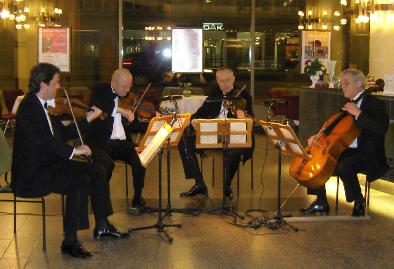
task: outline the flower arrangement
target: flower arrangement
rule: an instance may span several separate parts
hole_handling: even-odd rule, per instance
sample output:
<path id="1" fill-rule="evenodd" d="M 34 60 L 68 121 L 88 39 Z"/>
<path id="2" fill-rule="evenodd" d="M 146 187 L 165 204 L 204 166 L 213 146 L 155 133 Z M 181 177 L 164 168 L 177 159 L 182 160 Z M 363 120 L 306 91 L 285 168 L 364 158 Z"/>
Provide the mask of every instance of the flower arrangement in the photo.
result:
<path id="1" fill-rule="evenodd" d="M 326 73 L 326 68 L 321 64 L 317 58 L 313 58 L 312 60 L 307 60 L 305 63 L 304 71 L 305 73 L 308 77 L 315 76 L 315 75 L 320 77 L 321 76 L 325 73 Z"/>

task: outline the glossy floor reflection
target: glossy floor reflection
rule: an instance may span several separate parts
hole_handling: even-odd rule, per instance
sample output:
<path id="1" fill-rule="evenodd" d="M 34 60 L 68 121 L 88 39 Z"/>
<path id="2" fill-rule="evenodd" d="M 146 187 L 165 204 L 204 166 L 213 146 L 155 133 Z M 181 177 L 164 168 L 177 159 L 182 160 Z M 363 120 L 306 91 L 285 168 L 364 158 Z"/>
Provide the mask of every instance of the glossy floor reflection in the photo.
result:
<path id="1" fill-rule="evenodd" d="M 41 217 L 37 215 L 17 215 L 17 235 L 13 234 L 12 215 L 1 213 L 0 218 L 0 268 L 174 268 L 393 268 L 394 264 L 392 247 L 394 242 L 394 199 L 392 194 L 372 190 L 369 212 L 370 220 L 362 221 L 314 222 L 294 223 L 301 230 L 295 233 L 285 226 L 279 230 L 272 230 L 265 227 L 259 229 L 241 228 L 231 224 L 232 218 L 204 213 L 196 217 L 176 213 L 165 219 L 165 223 L 181 223 L 183 228 L 165 228 L 175 241 L 170 245 L 163 236 L 155 230 L 136 231 L 132 233 L 129 239 L 95 241 L 92 237 L 94 221 L 91 215 L 91 229 L 79 232 L 80 241 L 94 254 L 93 259 L 81 260 L 63 256 L 60 251 L 60 245 L 62 238 L 62 221 L 59 195 L 50 195 L 47 200 L 47 252 L 42 251 L 42 238 Z M 266 142 L 264 136 L 258 135 L 256 150 L 254 156 L 254 189 L 251 191 L 250 170 L 250 161 L 241 167 L 239 196 L 235 177 L 233 184 L 235 198 L 232 203 L 236 210 L 242 215 L 246 209 L 259 208 L 266 210 L 265 215 L 272 216 L 276 209 L 277 189 L 277 153 L 269 144 L 266 157 Z M 204 160 L 204 174 L 209 190 L 209 198 L 192 199 L 179 197 L 180 192 L 190 188 L 192 182 L 185 180 L 177 150 L 172 150 L 171 155 L 171 204 L 174 208 L 197 207 L 204 209 L 220 208 L 222 191 L 221 178 L 221 162 L 220 153 L 211 152 L 215 157 L 215 186 L 212 188 L 211 175 L 212 160 L 210 156 Z M 154 224 L 156 220 L 156 214 L 146 214 L 139 216 L 128 216 L 124 188 L 124 166 L 117 163 L 115 172 L 111 180 L 111 194 L 115 212 L 111 219 L 119 229 Z M 158 206 L 158 162 L 156 158 L 148 168 L 144 192 L 144 196 L 149 206 Z M 307 197 L 305 189 L 299 187 L 283 208 L 283 213 L 299 217 L 298 208 L 307 206 L 314 197 Z M 333 178 L 328 184 L 329 199 L 332 215 L 350 215 L 352 206 L 344 201 L 343 187 L 340 187 L 340 205 L 338 213 L 335 212 L 335 196 L 336 182 Z M 287 171 L 289 159 L 284 156 L 283 165 L 283 198 L 287 196 L 297 183 L 290 178 Z M 40 214 L 40 205 L 18 204 L 18 213 L 29 213 Z M 164 205 L 166 205 L 166 166 L 164 161 L 163 186 Z M 12 212 L 12 204 L 0 203 L 0 212 Z"/>

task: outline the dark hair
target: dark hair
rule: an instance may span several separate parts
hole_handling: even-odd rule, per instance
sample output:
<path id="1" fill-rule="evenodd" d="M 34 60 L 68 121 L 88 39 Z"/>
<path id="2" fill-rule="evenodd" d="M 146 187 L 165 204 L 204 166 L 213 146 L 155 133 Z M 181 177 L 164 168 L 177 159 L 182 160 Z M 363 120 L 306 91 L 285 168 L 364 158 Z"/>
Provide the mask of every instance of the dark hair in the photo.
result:
<path id="1" fill-rule="evenodd" d="M 60 73 L 60 69 L 57 67 L 51 64 L 47 63 L 40 63 L 32 68 L 30 73 L 29 84 L 29 91 L 31 91 L 34 93 L 38 93 L 40 89 L 40 85 L 42 81 L 43 82 L 47 84 L 52 80 L 55 74 Z"/>

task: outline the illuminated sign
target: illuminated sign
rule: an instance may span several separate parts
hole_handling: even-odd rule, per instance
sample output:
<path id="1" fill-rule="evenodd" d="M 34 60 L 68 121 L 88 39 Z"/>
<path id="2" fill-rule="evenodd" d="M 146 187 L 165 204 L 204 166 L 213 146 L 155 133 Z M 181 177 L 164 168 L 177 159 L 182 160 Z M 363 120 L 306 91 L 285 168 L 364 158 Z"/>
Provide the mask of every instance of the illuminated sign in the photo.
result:
<path id="1" fill-rule="evenodd" d="M 224 31 L 224 27 L 223 23 L 203 23 L 203 30 L 206 31 Z"/>

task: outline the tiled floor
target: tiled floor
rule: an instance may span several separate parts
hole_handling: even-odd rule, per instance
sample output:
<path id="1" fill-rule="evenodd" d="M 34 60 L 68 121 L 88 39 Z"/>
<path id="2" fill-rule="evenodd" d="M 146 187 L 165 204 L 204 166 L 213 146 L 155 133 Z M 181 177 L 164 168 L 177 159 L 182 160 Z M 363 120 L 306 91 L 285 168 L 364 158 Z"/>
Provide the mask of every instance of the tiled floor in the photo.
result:
<path id="1" fill-rule="evenodd" d="M 42 251 L 42 239 L 41 216 L 17 215 L 17 235 L 13 234 L 12 214 L 0 213 L 0 268 L 163 268 L 394 268 L 393 250 L 394 240 L 394 199 L 392 195 L 372 190 L 371 201 L 369 212 L 370 220 L 352 221 L 303 222 L 293 224 L 301 230 L 295 233 L 286 226 L 278 230 L 272 230 L 265 227 L 257 229 L 235 227 L 232 223 L 233 218 L 205 213 L 195 217 L 176 213 L 165 219 L 165 223 L 182 223 L 182 228 L 165 228 L 174 240 L 170 245 L 163 235 L 153 230 L 137 231 L 132 233 L 129 239 L 96 241 L 91 237 L 94 226 L 92 215 L 92 229 L 79 232 L 79 237 L 84 246 L 93 253 L 93 258 L 86 260 L 78 260 L 60 254 L 60 244 L 62 239 L 60 201 L 59 195 L 50 195 L 47 200 L 47 252 Z M 264 137 L 258 135 L 254 164 L 254 190 L 250 190 L 250 162 L 241 168 L 240 193 L 232 202 L 238 212 L 242 214 L 248 209 L 260 208 L 268 211 L 263 214 L 271 217 L 276 209 L 277 187 L 277 154 L 269 145 L 264 174 L 262 172 L 266 143 Z M 196 207 L 207 209 L 221 207 L 221 164 L 220 155 L 216 153 L 215 187 L 211 187 L 211 157 L 204 161 L 204 173 L 209 189 L 209 199 L 180 199 L 179 193 L 189 188 L 193 183 L 185 180 L 177 150 L 171 151 L 171 200 L 173 208 Z M 115 214 L 110 219 L 120 229 L 125 230 L 130 227 L 136 227 L 156 223 L 156 214 L 147 214 L 136 216 L 128 216 L 124 190 L 124 166 L 118 163 L 111 181 L 111 193 Z M 147 172 L 144 196 L 150 206 L 156 206 L 158 201 L 158 163 L 155 158 Z M 308 205 L 313 198 L 306 196 L 305 189 L 299 187 L 283 208 L 284 214 L 291 213 L 295 216 L 300 216 L 297 209 Z M 289 194 L 296 184 L 295 180 L 290 179 L 287 171 L 289 159 L 283 158 L 283 197 Z M 333 178 L 328 184 L 329 199 L 332 211 L 331 215 L 335 215 L 335 190 L 336 182 Z M 343 189 L 341 186 L 339 215 L 349 215 L 352 207 L 344 201 Z M 40 207 L 36 205 L 19 204 L 18 213 L 40 213 Z M 12 212 L 11 204 L 0 203 L 0 212 Z M 165 199 L 167 184 L 163 181 L 163 193 Z M 236 178 L 232 187 L 236 194 Z M 165 168 L 162 179 L 166 180 Z"/>

